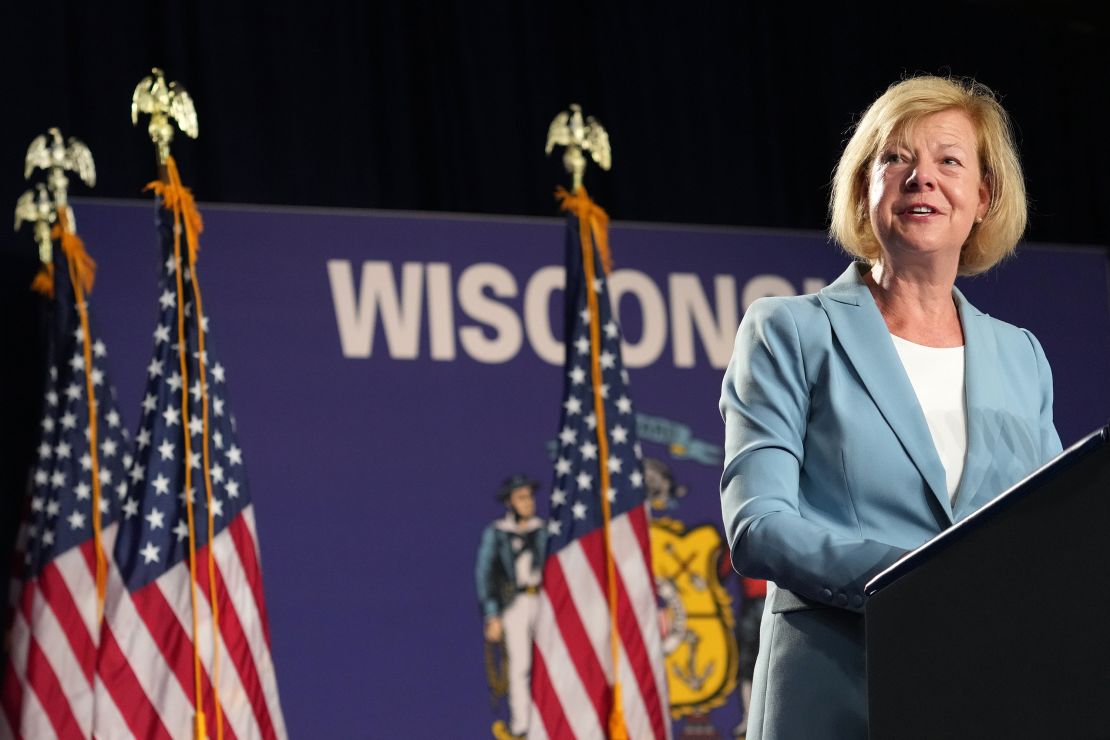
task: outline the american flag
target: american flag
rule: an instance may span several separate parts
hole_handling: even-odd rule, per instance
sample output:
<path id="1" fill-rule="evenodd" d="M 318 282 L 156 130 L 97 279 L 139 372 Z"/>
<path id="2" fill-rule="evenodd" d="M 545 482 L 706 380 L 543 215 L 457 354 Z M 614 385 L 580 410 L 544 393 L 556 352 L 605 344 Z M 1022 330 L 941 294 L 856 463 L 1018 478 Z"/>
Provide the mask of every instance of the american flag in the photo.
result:
<path id="1" fill-rule="evenodd" d="M 604 238 L 604 214 L 581 189 L 572 194 L 560 193 L 568 216 L 566 286 L 566 373 L 548 530 L 549 536 L 535 637 L 532 670 L 532 710 L 528 736 L 531 740 L 574 738 L 581 740 L 626 736 L 638 740 L 671 737 L 661 639 L 652 571 L 643 475 L 627 374 L 620 359 L 621 331 L 612 315 L 600 251 L 594 243 Z M 619 685 L 620 705 L 614 708 L 614 678 Z"/>
<path id="2" fill-rule="evenodd" d="M 92 331 L 84 295 L 92 283 L 78 273 L 75 287 L 69 270 L 79 271 L 84 251 L 74 234 L 64 233 L 65 248 L 54 247 L 53 294 L 47 340 L 47 369 L 40 439 L 24 520 L 21 525 L 10 593 L 9 659 L 4 667 L 0 737 L 45 738 L 91 738 L 94 718 L 94 676 L 99 626 L 97 579 L 96 527 L 99 523 L 102 559 L 109 556 L 120 494 L 126 493 L 130 443 L 116 406 L 115 395 L 106 372 L 107 347 Z M 89 388 L 95 403 L 95 424 L 90 424 Z"/>
<path id="3" fill-rule="evenodd" d="M 121 503 L 120 524 L 109 578 L 105 622 L 98 660 L 97 729 L 100 738 L 201 738 L 194 725 L 200 709 L 209 738 L 285 738 L 286 733 L 271 654 L 255 520 L 228 398 L 228 374 L 211 349 L 194 265 L 180 235 L 190 216 L 178 214 L 178 244 L 175 257 L 175 214 L 161 206 L 158 215 L 163 262 L 153 356 L 149 364 L 129 490 Z M 171 187 L 161 191 L 163 198 L 182 200 L 175 167 L 171 167 Z M 183 323 L 185 367 L 182 371 L 179 319 Z M 195 551 L 195 577 L 190 570 L 191 551 Z M 192 527 L 187 502 L 193 503 Z M 214 536 L 209 539 L 209 512 Z"/>

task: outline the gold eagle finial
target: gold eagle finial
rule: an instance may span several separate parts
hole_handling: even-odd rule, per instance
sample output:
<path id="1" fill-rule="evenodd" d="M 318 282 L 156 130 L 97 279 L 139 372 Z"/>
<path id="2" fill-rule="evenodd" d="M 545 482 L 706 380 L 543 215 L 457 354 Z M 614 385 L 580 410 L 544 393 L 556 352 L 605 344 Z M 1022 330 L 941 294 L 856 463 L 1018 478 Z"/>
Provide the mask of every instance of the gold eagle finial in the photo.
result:
<path id="1" fill-rule="evenodd" d="M 604 170 L 609 170 L 611 166 L 611 149 L 607 131 L 592 116 L 583 118 L 581 106 L 572 103 L 569 110 L 559 113 L 553 120 L 549 127 L 545 151 L 549 156 L 556 145 L 566 147 L 563 159 L 564 167 L 572 176 L 572 192 L 580 189 L 587 162 L 583 152 L 588 152 L 593 160 Z"/>
<path id="2" fill-rule="evenodd" d="M 172 119 L 185 134 L 191 138 L 197 138 L 199 132 L 197 116 L 193 100 L 186 90 L 175 82 L 166 83 L 163 72 L 158 68 L 153 68 L 151 74 L 144 78 L 136 87 L 132 97 L 131 118 L 133 125 L 137 125 L 139 113 L 146 113 L 151 115 L 148 131 L 157 149 L 159 163 L 164 164 L 169 154 L 169 147 L 174 135 Z"/>
<path id="3" fill-rule="evenodd" d="M 71 137 L 66 141 L 57 127 L 51 127 L 45 135 L 39 135 L 33 140 L 28 148 L 25 159 L 25 179 L 29 178 L 36 168 L 48 172 L 47 184 L 56 207 L 68 207 L 67 203 L 68 179 L 65 174 L 67 170 L 76 173 L 83 182 L 90 187 L 94 186 L 96 181 L 95 164 L 90 150 L 84 143 L 75 137 Z"/>
<path id="4" fill-rule="evenodd" d="M 23 223 L 32 223 L 34 227 L 34 234 L 39 250 L 40 260 L 45 264 L 50 264 L 52 260 L 52 244 L 50 235 L 51 225 L 57 218 L 55 204 L 51 199 L 46 186 L 42 183 L 37 183 L 34 190 L 27 190 L 19 197 L 15 210 L 15 221 L 14 228 L 17 232 Z"/>

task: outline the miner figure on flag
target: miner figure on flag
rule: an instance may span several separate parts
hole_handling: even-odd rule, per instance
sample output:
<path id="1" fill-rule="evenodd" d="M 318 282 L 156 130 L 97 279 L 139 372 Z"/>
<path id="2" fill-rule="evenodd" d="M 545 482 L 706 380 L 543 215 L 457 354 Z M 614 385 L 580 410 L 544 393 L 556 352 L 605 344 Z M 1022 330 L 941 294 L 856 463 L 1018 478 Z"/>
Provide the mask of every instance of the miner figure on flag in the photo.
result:
<path id="1" fill-rule="evenodd" d="M 565 367 L 562 412 L 558 435 L 547 545 L 532 664 L 532 711 L 527 735 L 534 740 L 565 738 L 662 739 L 671 737 L 663 659 L 648 535 L 648 510 L 628 377 L 621 359 L 621 331 L 611 310 L 606 279 L 609 266 L 607 214 L 590 199 L 581 183 L 586 164 L 585 153 L 607 170 L 611 160 L 608 137 L 601 125 L 574 106 L 551 123 L 546 151 L 559 144 L 568 147 L 563 161 L 573 176 L 573 191 L 557 190 L 562 210 L 567 211 Z"/>
<path id="2" fill-rule="evenodd" d="M 190 137 L 197 134 L 196 115 L 187 93 L 156 70 L 137 87 L 132 106 L 133 120 L 141 112 L 152 114 L 149 130 L 157 147 L 161 178 L 147 187 L 157 195 L 160 278 L 158 310 L 129 486 L 121 506 L 121 521 L 109 577 L 104 629 L 98 657 L 97 734 L 106 738 L 286 738 L 271 653 L 254 515 L 228 397 L 228 372 L 213 353 L 197 268 L 201 219 L 189 190 L 184 188 L 169 149 L 174 119 Z"/>
<path id="3" fill-rule="evenodd" d="M 78 234 L 67 196 L 69 171 L 91 186 L 95 184 L 95 168 L 90 150 L 76 138 L 66 139 L 56 127 L 35 139 L 27 151 L 25 177 L 43 169 L 48 178 L 18 199 L 15 228 L 32 224 L 42 265 L 31 287 L 48 299 L 44 398 L 38 450 L 16 548 L 5 638 L 8 657 L 0 682 L 0 738 L 91 737 L 94 721 L 94 674 L 109 557 L 121 495 L 126 491 L 131 458 L 129 437 L 122 423 L 107 370 L 107 346 L 95 333 L 88 298 L 94 283 L 95 265 Z"/>

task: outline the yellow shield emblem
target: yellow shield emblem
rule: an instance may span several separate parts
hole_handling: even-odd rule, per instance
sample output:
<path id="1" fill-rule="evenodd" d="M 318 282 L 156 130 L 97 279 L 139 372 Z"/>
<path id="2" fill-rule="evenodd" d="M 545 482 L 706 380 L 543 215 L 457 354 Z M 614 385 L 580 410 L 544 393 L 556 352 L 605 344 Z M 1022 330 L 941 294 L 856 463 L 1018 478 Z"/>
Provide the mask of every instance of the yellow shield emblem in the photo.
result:
<path id="1" fill-rule="evenodd" d="M 676 719 L 692 714 L 703 714 L 723 704 L 736 685 L 738 654 L 730 596 L 720 584 L 717 571 L 722 545 L 722 537 L 712 525 L 700 525 L 688 531 L 682 522 L 667 518 L 652 520 L 650 534 L 653 565 L 665 632 L 663 643 L 672 717 Z"/>

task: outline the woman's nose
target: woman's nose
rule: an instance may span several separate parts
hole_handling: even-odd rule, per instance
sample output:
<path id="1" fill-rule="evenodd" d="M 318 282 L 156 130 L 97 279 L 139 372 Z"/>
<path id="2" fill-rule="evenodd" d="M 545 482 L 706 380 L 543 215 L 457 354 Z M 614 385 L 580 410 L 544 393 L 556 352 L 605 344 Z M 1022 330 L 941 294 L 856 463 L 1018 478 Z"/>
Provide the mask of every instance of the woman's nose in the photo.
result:
<path id="1" fill-rule="evenodd" d="M 935 188 L 936 184 L 935 174 L 932 169 L 927 163 L 918 162 L 908 176 L 905 182 L 905 186 L 907 190 L 931 190 Z"/>

